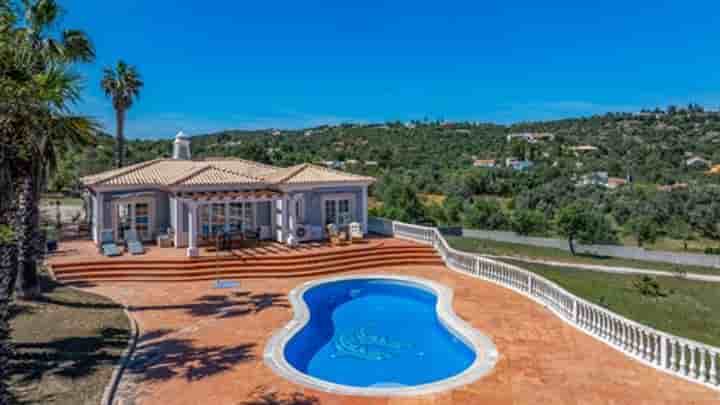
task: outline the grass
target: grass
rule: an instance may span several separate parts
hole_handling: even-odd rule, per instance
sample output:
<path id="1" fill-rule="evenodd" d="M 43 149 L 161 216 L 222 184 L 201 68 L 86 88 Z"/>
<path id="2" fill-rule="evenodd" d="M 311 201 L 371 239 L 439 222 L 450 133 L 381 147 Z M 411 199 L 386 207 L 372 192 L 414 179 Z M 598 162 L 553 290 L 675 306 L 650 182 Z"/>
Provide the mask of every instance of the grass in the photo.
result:
<path id="1" fill-rule="evenodd" d="M 446 238 L 452 247 L 469 252 L 503 256 L 510 256 L 568 263 L 574 263 L 621 267 L 628 267 L 673 272 L 677 272 L 679 268 L 688 273 L 695 273 L 720 275 L 720 269 L 710 267 L 683 265 L 678 265 L 670 263 L 646 261 L 585 254 L 579 254 L 574 256 L 568 251 L 560 249 L 534 246 L 505 242 L 494 241 L 490 240 L 448 236 Z"/>
<path id="2" fill-rule="evenodd" d="M 75 405 L 99 403 L 113 371 L 127 345 L 129 334 L 129 323 L 121 307 L 105 298 L 54 284 L 49 279 L 43 279 L 44 291 L 42 298 L 35 301 L 17 301 L 12 318 L 12 340 L 15 346 L 16 355 L 11 365 L 11 388 L 20 404 L 60 404 Z"/>
<path id="3" fill-rule="evenodd" d="M 630 319 L 666 332 L 720 347 L 720 297 L 718 284 L 694 281 L 673 277 L 659 277 L 655 278 L 667 296 L 655 298 L 642 295 L 632 284 L 641 276 L 600 273 L 585 270 L 551 266 L 504 260 L 542 276 L 556 283 L 576 295 L 592 302 L 603 306 Z"/>

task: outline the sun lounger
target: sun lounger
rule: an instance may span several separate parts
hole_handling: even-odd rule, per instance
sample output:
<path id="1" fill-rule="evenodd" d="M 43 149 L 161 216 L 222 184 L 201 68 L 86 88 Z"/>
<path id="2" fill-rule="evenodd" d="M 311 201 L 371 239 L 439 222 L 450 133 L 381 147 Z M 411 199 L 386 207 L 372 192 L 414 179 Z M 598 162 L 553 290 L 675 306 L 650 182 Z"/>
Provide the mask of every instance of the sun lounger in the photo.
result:
<path id="1" fill-rule="evenodd" d="M 144 254 L 145 252 L 142 242 L 138 238 L 137 231 L 133 229 L 129 229 L 125 231 L 126 243 L 128 251 L 133 255 Z"/>
<path id="2" fill-rule="evenodd" d="M 103 231 L 101 234 L 101 248 L 104 256 L 119 256 L 122 254 L 118 246 L 115 244 L 112 231 Z"/>

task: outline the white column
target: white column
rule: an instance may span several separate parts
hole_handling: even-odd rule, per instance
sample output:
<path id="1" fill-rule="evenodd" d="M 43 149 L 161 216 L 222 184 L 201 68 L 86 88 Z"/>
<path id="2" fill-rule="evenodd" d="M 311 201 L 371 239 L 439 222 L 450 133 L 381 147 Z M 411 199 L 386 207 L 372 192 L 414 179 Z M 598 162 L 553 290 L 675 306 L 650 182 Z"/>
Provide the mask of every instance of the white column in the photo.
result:
<path id="1" fill-rule="evenodd" d="M 364 234 L 368 234 L 368 186 L 363 186 L 361 194 L 361 198 L 362 220 L 362 229 Z"/>
<path id="2" fill-rule="evenodd" d="M 187 256 L 192 257 L 198 256 L 199 252 L 197 245 L 197 233 L 198 229 L 197 214 L 197 204 L 189 204 L 188 217 L 188 241 Z"/>
<path id="3" fill-rule="evenodd" d="M 284 196 L 282 200 L 282 243 L 288 243 L 288 238 L 290 234 L 290 226 L 289 222 L 290 218 L 290 200 L 288 196 Z"/>
<path id="4" fill-rule="evenodd" d="M 96 222 L 94 225 L 96 232 L 96 242 L 99 246 L 102 240 L 102 233 L 104 229 L 104 200 L 102 192 L 97 192 L 95 199 L 95 207 L 94 207 Z"/>
<path id="5" fill-rule="evenodd" d="M 172 225 L 174 232 L 174 245 L 176 248 L 184 245 L 182 236 L 183 234 L 183 229 L 182 202 L 178 197 L 173 200 L 175 215 L 174 220 L 176 221 Z"/>
<path id="6" fill-rule="evenodd" d="M 284 243 L 285 234 L 284 231 L 285 223 L 284 219 L 285 215 L 284 202 L 284 197 L 274 201 L 274 208 L 276 239 L 277 242 Z"/>

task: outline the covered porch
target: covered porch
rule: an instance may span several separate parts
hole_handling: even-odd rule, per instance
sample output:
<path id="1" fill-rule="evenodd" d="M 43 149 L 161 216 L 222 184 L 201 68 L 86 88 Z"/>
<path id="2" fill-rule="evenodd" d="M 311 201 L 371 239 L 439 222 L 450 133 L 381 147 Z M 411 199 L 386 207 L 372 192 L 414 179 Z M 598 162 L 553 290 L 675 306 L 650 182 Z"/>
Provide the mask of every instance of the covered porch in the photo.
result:
<path id="1" fill-rule="evenodd" d="M 362 190 L 358 199 L 355 194 L 348 193 L 312 194 L 306 190 L 282 191 L 270 189 L 246 191 L 203 191 L 177 192 L 170 196 L 170 221 L 174 247 L 186 247 L 185 252 L 188 257 L 198 257 L 202 246 L 213 245 L 219 235 L 229 235 L 233 238 L 252 239 L 259 241 L 271 241 L 290 246 L 295 246 L 302 242 L 320 241 L 325 239 L 325 225 L 330 223 L 345 225 L 351 222 L 357 222 L 361 224 L 363 232 L 367 233 L 367 190 Z"/>

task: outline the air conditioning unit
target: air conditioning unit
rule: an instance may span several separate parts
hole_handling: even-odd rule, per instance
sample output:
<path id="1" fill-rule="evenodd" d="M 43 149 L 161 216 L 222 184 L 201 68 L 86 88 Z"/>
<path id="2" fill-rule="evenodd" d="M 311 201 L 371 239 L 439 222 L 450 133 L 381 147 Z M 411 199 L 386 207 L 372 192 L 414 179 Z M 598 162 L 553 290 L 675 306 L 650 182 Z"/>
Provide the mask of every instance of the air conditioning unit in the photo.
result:
<path id="1" fill-rule="evenodd" d="M 301 242 L 313 240 L 312 234 L 312 230 L 310 226 L 302 224 L 298 224 L 295 228 L 294 232 L 294 236 L 297 241 Z"/>

